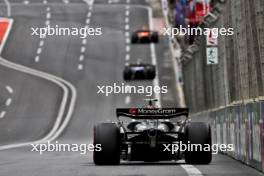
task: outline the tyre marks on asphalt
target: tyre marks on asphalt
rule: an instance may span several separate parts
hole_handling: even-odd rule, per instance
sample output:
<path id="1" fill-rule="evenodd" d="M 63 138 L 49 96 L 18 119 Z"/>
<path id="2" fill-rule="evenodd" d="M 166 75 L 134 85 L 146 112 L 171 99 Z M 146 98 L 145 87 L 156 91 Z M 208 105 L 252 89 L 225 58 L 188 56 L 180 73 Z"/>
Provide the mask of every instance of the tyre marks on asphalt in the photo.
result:
<path id="1" fill-rule="evenodd" d="M 84 63 L 83 65 L 84 59 L 84 55 L 86 50 L 87 38 L 83 38 L 82 41 L 81 47 L 80 49 L 80 53 L 77 69 L 79 70 L 83 70 L 84 68 Z M 87 3 L 89 7 L 88 8 L 88 12 L 86 16 L 85 23 L 85 28 L 87 28 L 88 30 L 91 20 L 92 13 L 93 7 L 93 3 Z"/>
<path id="2" fill-rule="evenodd" d="M 8 85 L 6 85 L 5 88 L 8 93 L 8 97 L 5 101 L 5 108 L 4 109 L 6 110 L 2 110 L 0 113 L 0 119 L 3 119 L 5 116 L 7 112 L 7 108 L 11 105 L 12 101 L 12 95 L 14 91 L 12 87 Z"/>

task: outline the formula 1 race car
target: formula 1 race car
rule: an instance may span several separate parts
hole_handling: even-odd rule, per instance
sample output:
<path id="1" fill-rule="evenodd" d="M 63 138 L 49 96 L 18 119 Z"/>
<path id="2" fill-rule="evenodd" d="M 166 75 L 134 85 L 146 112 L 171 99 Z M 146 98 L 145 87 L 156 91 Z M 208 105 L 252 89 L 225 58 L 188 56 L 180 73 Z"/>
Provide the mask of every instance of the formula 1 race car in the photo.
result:
<path id="1" fill-rule="evenodd" d="M 141 63 L 140 61 L 136 64 L 129 64 L 125 65 L 125 67 L 123 73 L 123 79 L 127 81 L 130 80 L 151 80 L 155 79 L 156 75 L 156 67 L 154 65 Z"/>
<path id="2" fill-rule="evenodd" d="M 153 100 L 149 100 L 149 106 L 146 108 L 140 108 L 116 109 L 117 117 L 117 122 L 97 124 L 94 128 L 94 145 L 101 145 L 101 151 L 94 151 L 93 156 L 93 160 L 96 165 L 116 165 L 120 163 L 120 160 L 153 162 L 158 161 L 173 161 L 182 159 L 184 158 L 187 164 L 209 164 L 212 158 L 211 139 L 211 134 L 210 127 L 208 124 L 200 122 L 190 122 L 188 119 L 188 108 L 152 108 Z M 190 150 L 192 145 L 197 146 L 207 146 L 207 150 Z M 127 117 L 133 119 L 132 121 L 126 122 L 120 120 L 121 117 Z M 179 150 L 179 144 L 189 146 L 187 150 Z M 180 120 L 172 122 L 172 118 L 179 118 Z"/>
<path id="3" fill-rule="evenodd" d="M 151 31 L 147 29 L 141 29 L 143 30 L 138 30 L 133 33 L 131 38 L 131 42 L 132 44 L 139 43 L 158 43 L 159 39 L 158 32 L 156 31 Z"/>

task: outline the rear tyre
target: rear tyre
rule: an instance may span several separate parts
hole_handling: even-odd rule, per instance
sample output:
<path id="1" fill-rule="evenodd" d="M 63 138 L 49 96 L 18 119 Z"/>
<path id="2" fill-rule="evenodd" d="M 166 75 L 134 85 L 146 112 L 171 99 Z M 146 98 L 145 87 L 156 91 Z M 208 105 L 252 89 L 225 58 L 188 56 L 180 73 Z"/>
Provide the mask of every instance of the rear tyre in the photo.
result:
<path id="1" fill-rule="evenodd" d="M 186 139 L 185 143 L 187 144 L 201 144 L 202 148 L 202 150 L 194 151 L 185 151 L 185 160 L 187 164 L 208 164 L 210 163 L 212 159 L 211 142 L 211 130 L 210 125 L 202 122 L 190 122 L 185 128 L 185 133 Z"/>
<path id="2" fill-rule="evenodd" d="M 138 39 L 138 36 L 136 34 L 132 34 L 131 41 L 132 45 L 133 44 L 137 43 Z"/>
<path id="3" fill-rule="evenodd" d="M 125 67 L 123 74 L 123 79 L 126 80 L 131 80 L 132 73 L 130 69 L 127 67 Z"/>
<path id="4" fill-rule="evenodd" d="M 158 43 L 159 41 L 159 37 L 157 32 L 154 32 L 152 35 L 151 39 L 153 43 Z"/>
<path id="5" fill-rule="evenodd" d="M 118 165 L 120 162 L 120 152 L 121 148 L 120 135 L 120 131 L 117 125 L 113 123 L 100 123 L 94 127 L 94 145 L 101 145 L 101 151 L 94 151 L 93 156 L 93 158 L 94 164 L 99 165 Z"/>
<path id="6" fill-rule="evenodd" d="M 156 71 L 155 66 L 153 66 L 149 68 L 148 71 L 148 78 L 151 79 L 155 79 L 156 75 Z"/>

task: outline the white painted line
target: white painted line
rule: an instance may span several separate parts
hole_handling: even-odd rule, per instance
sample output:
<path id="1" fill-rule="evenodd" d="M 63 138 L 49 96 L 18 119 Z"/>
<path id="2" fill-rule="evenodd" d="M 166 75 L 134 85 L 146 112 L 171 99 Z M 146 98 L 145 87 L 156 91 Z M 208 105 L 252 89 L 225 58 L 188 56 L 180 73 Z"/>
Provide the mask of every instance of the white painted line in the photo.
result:
<path id="1" fill-rule="evenodd" d="M 125 30 L 129 30 L 130 28 L 129 24 L 126 24 L 125 26 Z"/>
<path id="2" fill-rule="evenodd" d="M 45 24 L 46 26 L 50 25 L 50 20 L 46 20 Z"/>
<path id="3" fill-rule="evenodd" d="M 42 50 L 43 49 L 39 47 L 37 50 L 37 53 L 38 55 L 41 54 Z"/>
<path id="4" fill-rule="evenodd" d="M 7 85 L 5 87 L 7 91 L 11 94 L 13 94 L 14 91 L 11 86 Z"/>
<path id="5" fill-rule="evenodd" d="M 39 62 L 40 58 L 38 55 L 37 55 L 34 60 L 35 62 Z"/>
<path id="6" fill-rule="evenodd" d="M 130 52 L 130 46 L 128 44 L 126 47 L 126 52 Z"/>
<path id="7" fill-rule="evenodd" d="M 5 103 L 6 106 L 10 106 L 10 105 L 12 102 L 12 98 L 8 98 Z"/>
<path id="8" fill-rule="evenodd" d="M 130 54 L 127 53 L 125 59 L 127 61 L 131 60 L 130 59 Z"/>
<path id="9" fill-rule="evenodd" d="M 71 119 L 75 105 L 77 96 L 77 91 L 75 87 L 69 82 L 59 77 L 55 76 L 51 74 L 40 71 L 21 65 L 15 63 L 7 60 L 3 58 L 0 55 L 0 64 L 8 68 L 32 75 L 52 82 L 62 88 L 63 92 L 62 100 L 59 108 L 55 123 L 49 133 L 44 137 L 38 140 L 21 143 L 12 144 L 8 145 L 4 145 L 0 146 L 0 150 L 2 150 L 21 147 L 25 146 L 29 146 L 30 144 L 43 143 L 48 141 L 52 141 L 58 137 L 62 133 L 69 123 Z M 8 34 L 12 27 L 13 21 L 11 18 L 11 22 L 6 33 L 7 34 Z M 66 107 L 67 102 L 69 102 L 70 102 L 68 108 L 66 109 L 67 105 Z M 70 98 L 69 96 L 69 91 L 71 91 L 71 96 Z M 66 116 L 63 118 L 64 114 Z M 68 99 L 69 97 L 69 101 L 67 101 Z M 7 35 L 4 36 L 7 37 Z M 3 46 L 4 42 L 2 45 Z"/>
<path id="10" fill-rule="evenodd" d="M 67 4 L 69 3 L 69 0 L 63 0 L 64 3 Z"/>
<path id="11" fill-rule="evenodd" d="M 84 53 L 86 49 L 86 47 L 82 46 L 81 49 L 81 53 Z"/>
<path id="12" fill-rule="evenodd" d="M 51 13 L 49 11 L 46 15 L 46 18 L 49 19 L 51 18 Z"/>
<path id="13" fill-rule="evenodd" d="M 130 0 L 125 1 L 128 3 L 130 3 Z"/>
<path id="14" fill-rule="evenodd" d="M 91 16 L 91 12 L 88 12 L 87 17 L 90 18 Z"/>
<path id="15" fill-rule="evenodd" d="M 129 23 L 129 17 L 125 17 L 125 23 Z"/>
<path id="16" fill-rule="evenodd" d="M 203 175 L 197 168 L 192 165 L 180 165 L 187 173 L 189 176 L 203 176 Z"/>
<path id="17" fill-rule="evenodd" d="M 0 117 L 1 119 L 4 118 L 5 114 L 6 116 L 6 111 L 2 111 L 0 114 Z"/>
<path id="18" fill-rule="evenodd" d="M 127 10 L 126 9 L 125 15 L 128 16 L 129 16 L 130 12 Z"/>
<path id="19" fill-rule="evenodd" d="M 47 0 L 43 0 L 43 4 L 47 4 Z"/>
<path id="20" fill-rule="evenodd" d="M 11 15 L 11 5 L 9 1 L 8 0 L 4 0 L 5 3 L 7 7 L 7 17 L 10 17 Z"/>
<path id="21" fill-rule="evenodd" d="M 82 42 L 83 46 L 84 45 L 87 43 L 87 39 L 83 39 Z"/>
<path id="22" fill-rule="evenodd" d="M 127 32 L 125 32 L 125 36 L 128 37 L 130 36 L 130 34 L 127 30 Z"/>
<path id="23" fill-rule="evenodd" d="M 126 10 L 130 9 L 130 5 L 126 5 Z"/>
<path id="24" fill-rule="evenodd" d="M 131 98 L 128 94 L 125 98 L 125 104 L 130 104 L 131 100 Z"/>
<path id="25" fill-rule="evenodd" d="M 47 7 L 46 10 L 48 13 L 50 11 L 50 7 Z"/>
<path id="26" fill-rule="evenodd" d="M 85 29 L 86 27 L 88 30 L 89 26 L 90 25 L 85 25 Z"/>
<path id="27" fill-rule="evenodd" d="M 130 39 L 128 38 L 126 38 L 126 44 L 129 44 L 130 43 Z"/>
<path id="28" fill-rule="evenodd" d="M 80 55 L 79 60 L 82 61 L 84 60 L 84 55 Z"/>
<path id="29" fill-rule="evenodd" d="M 155 45 L 152 42 L 150 45 L 151 56 L 151 60 L 153 65 L 157 65 L 157 61 Z M 148 13 L 149 25 L 149 29 L 152 30 L 153 30 L 153 13 L 151 8 L 149 7 L 147 7 Z M 154 87 L 160 87 L 159 82 L 159 78 L 158 69 L 156 69 L 156 77 L 153 82 Z M 161 94 L 159 94 L 155 93 L 154 95 L 155 99 L 158 99 L 157 106 L 160 107 L 161 107 Z"/>
<path id="30" fill-rule="evenodd" d="M 28 0 L 24 0 L 23 3 L 23 4 L 28 5 L 30 2 Z"/>
<path id="31" fill-rule="evenodd" d="M 93 6 L 91 4 L 89 7 L 90 12 L 92 10 Z"/>
<path id="32" fill-rule="evenodd" d="M 89 24 L 90 23 L 90 19 L 88 17 L 86 20 L 86 24 Z"/>
<path id="33" fill-rule="evenodd" d="M 39 44 L 39 45 L 41 48 L 44 44 L 44 40 L 41 40 Z"/>
<path id="34" fill-rule="evenodd" d="M 78 70 L 83 70 L 83 65 L 81 64 L 78 65 Z"/>

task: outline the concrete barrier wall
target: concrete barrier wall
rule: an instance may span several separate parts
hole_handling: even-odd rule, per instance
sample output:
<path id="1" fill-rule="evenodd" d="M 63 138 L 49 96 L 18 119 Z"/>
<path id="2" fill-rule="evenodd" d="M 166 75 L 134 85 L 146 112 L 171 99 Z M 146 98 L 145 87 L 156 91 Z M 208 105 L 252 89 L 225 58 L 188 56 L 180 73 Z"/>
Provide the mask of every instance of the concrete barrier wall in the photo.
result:
<path id="1" fill-rule="evenodd" d="M 233 144 L 235 150 L 231 152 L 222 152 L 238 160 L 259 170 L 264 171 L 264 128 L 263 124 L 264 116 L 264 101 L 258 101 L 260 102 L 255 102 L 227 107 L 221 109 L 200 113 L 190 117 L 196 121 L 201 121 L 210 122 L 212 129 L 212 135 L 213 143 L 218 144 Z"/>

